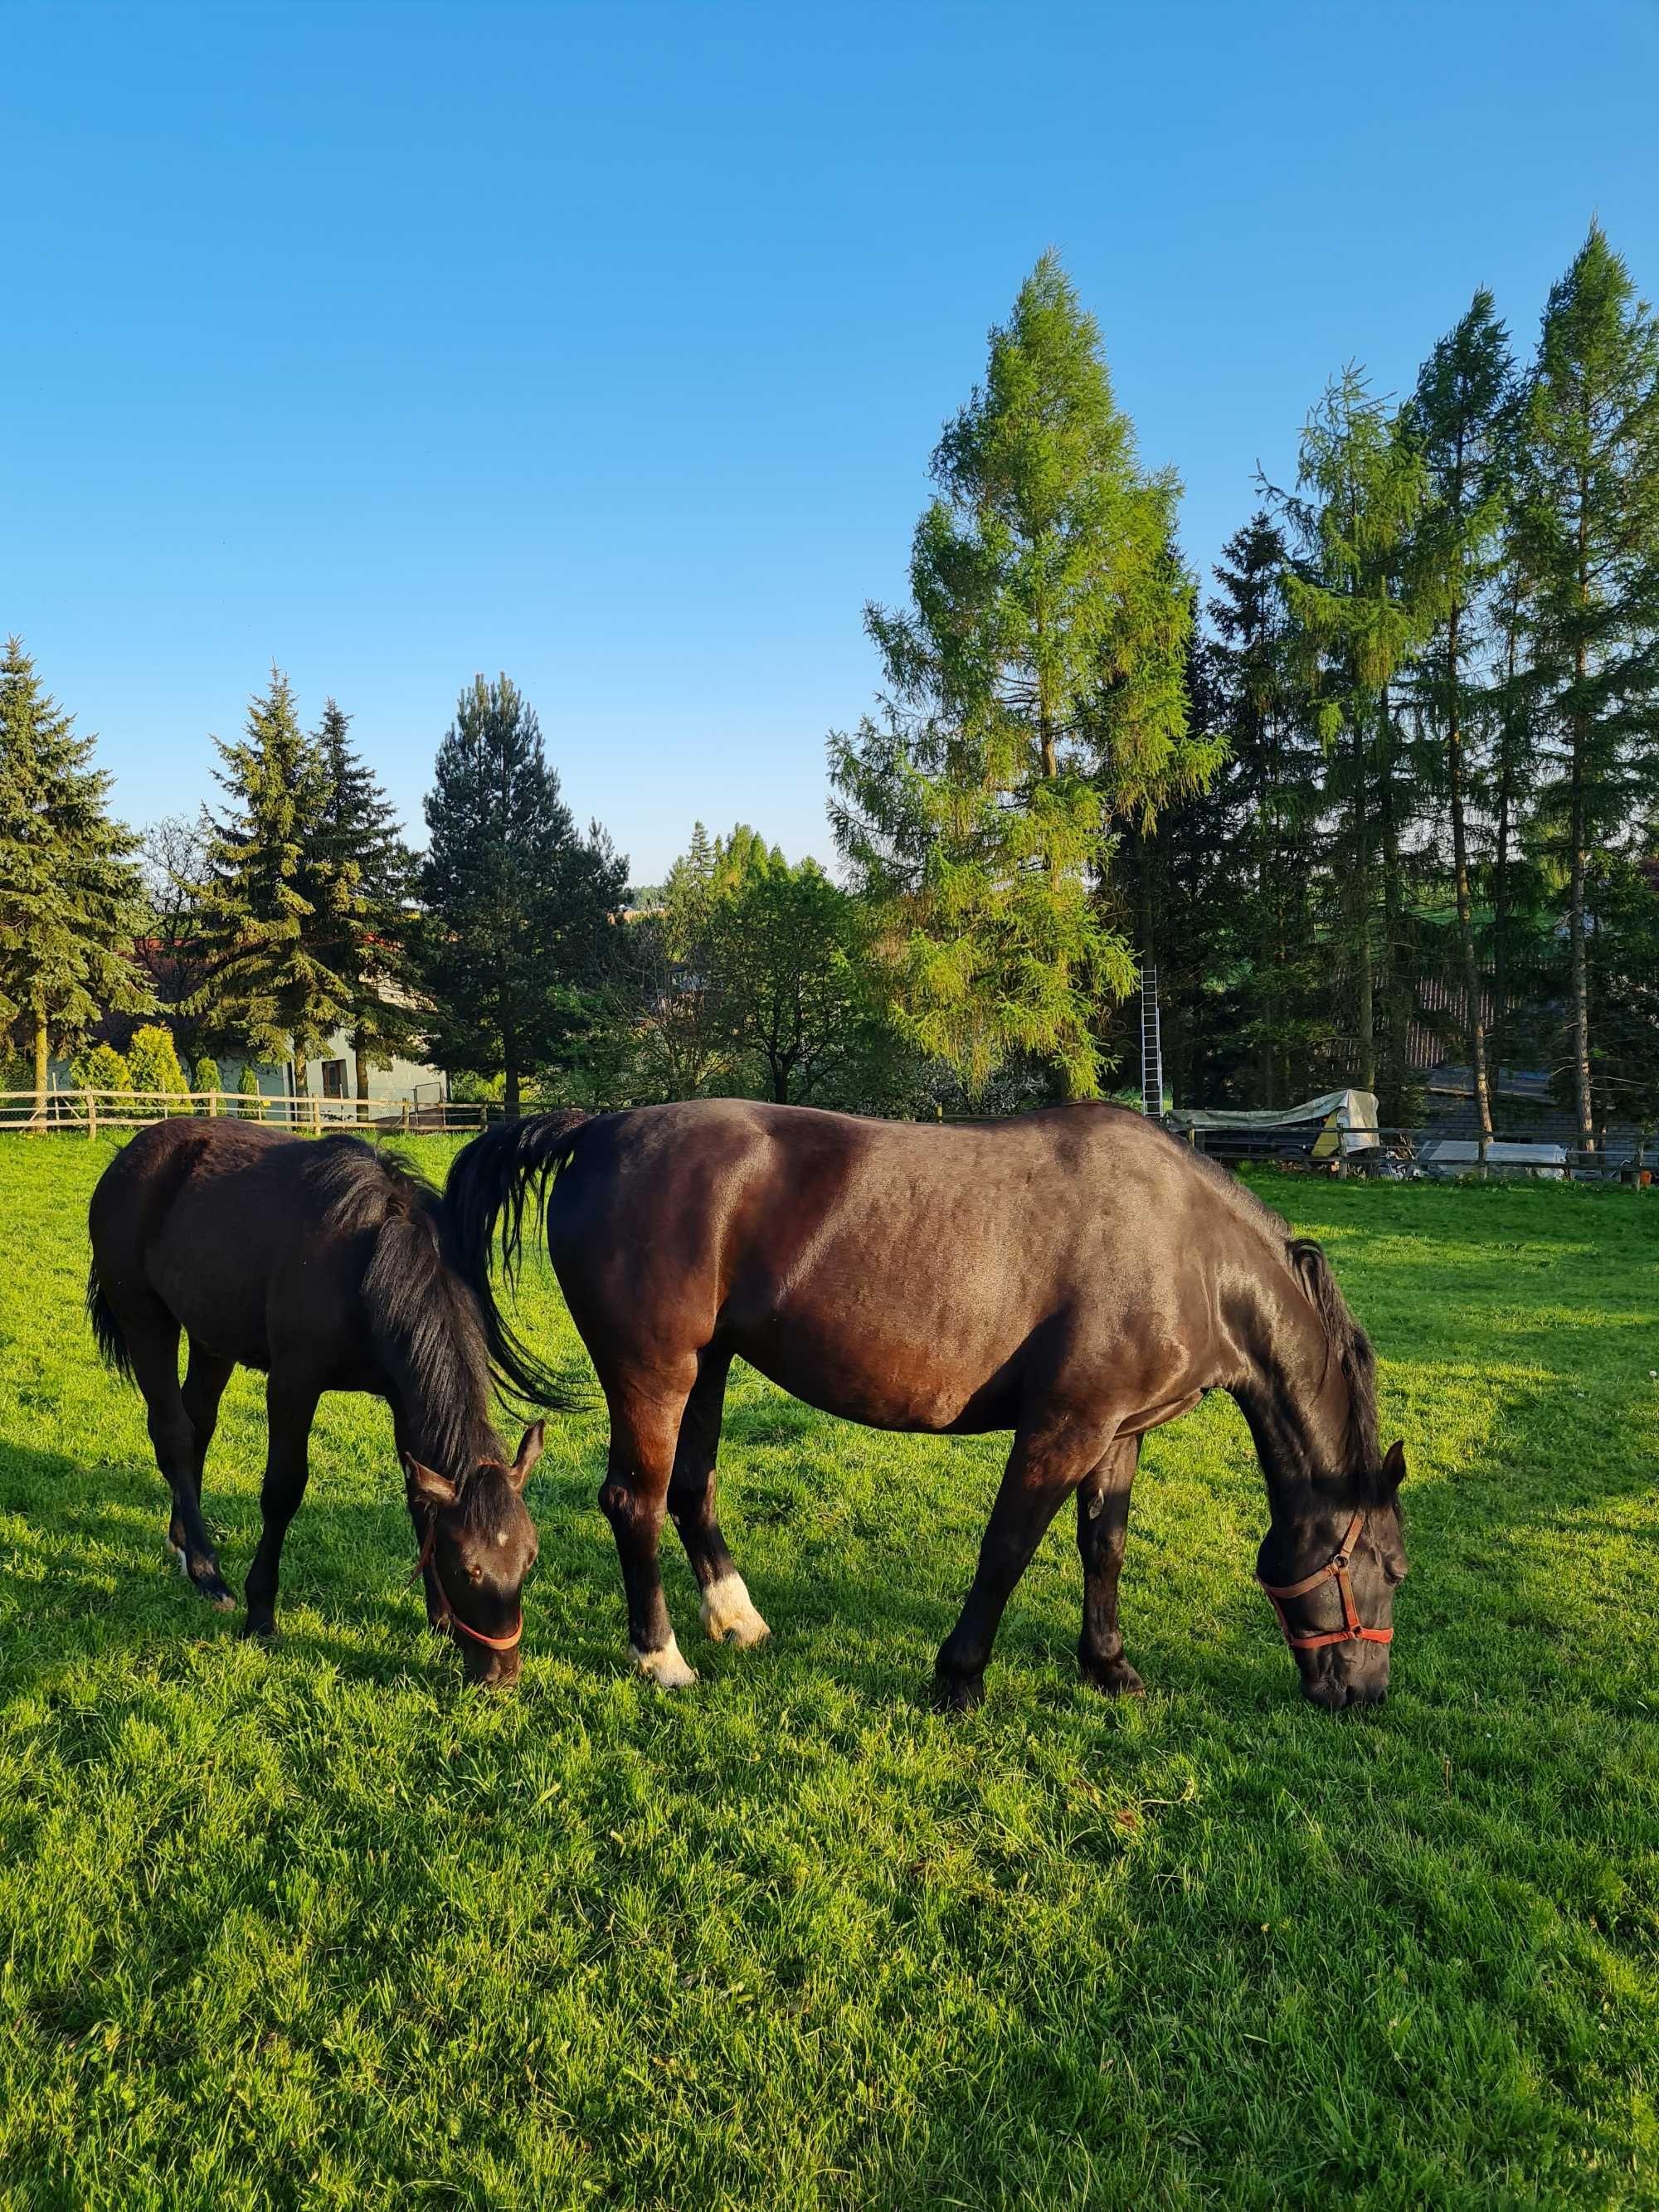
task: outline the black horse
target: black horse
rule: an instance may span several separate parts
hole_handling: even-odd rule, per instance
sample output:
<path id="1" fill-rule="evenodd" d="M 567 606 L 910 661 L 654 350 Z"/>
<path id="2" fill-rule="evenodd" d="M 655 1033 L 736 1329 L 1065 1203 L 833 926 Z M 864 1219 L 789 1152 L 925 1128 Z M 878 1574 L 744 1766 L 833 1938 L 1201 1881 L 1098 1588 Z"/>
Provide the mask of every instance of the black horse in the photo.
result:
<path id="1" fill-rule="evenodd" d="M 529 1196 L 542 1200 L 550 1255 L 609 1403 L 611 1443 L 600 1503 L 618 1542 L 635 1665 L 665 1686 L 691 1680 L 663 1602 L 657 1552 L 665 1505 L 701 1584 L 705 1628 L 746 1644 L 768 1632 L 720 1537 L 714 1476 L 727 1370 L 737 1355 L 808 1404 L 876 1427 L 944 1434 L 1012 1430 L 1014 1441 L 965 1606 L 938 1656 L 936 1686 L 951 1707 L 976 1702 L 1000 1618 L 1046 1526 L 1074 1492 L 1085 1590 L 1080 1661 L 1086 1678 L 1110 1693 L 1140 1691 L 1117 1625 L 1117 1588 L 1140 1437 L 1223 1388 L 1242 1406 L 1267 1480 L 1272 1520 L 1257 1561 L 1311 1700 L 1333 1708 L 1386 1693 L 1395 1588 L 1406 1572 L 1396 1498 L 1404 1454 L 1378 1449 L 1372 1355 L 1316 1244 L 1299 1238 L 1241 1185 L 1135 1114 L 1092 1104 L 953 1127 L 872 1121 L 802 1109 L 718 1100 L 604 1115 L 550 1114 L 486 1133 L 459 1155 L 445 1194 L 455 1262 L 479 1300 L 495 1363 L 517 1389 L 544 1402 L 553 1382 L 498 1313 L 489 1277 L 498 1222 L 510 1280 Z"/>
<path id="2" fill-rule="evenodd" d="M 490 1421 L 492 1385 L 484 1329 L 473 1296 L 447 1261 L 438 1194 L 404 1166 L 353 1136 L 313 1140 L 238 1121 L 172 1120 L 137 1134 L 101 1176 L 90 1203 L 89 1316 L 100 1351 L 143 1391 L 157 1462 L 173 1492 L 170 1547 L 196 1589 L 221 1608 L 234 1607 L 201 1513 L 202 1473 L 222 1391 L 237 1363 L 267 1372 L 268 1456 L 261 1497 L 263 1534 L 246 1583 L 247 1633 L 273 1636 L 281 1547 L 307 1483 L 307 1436 L 324 1390 L 368 1391 L 388 1401 L 420 1551 L 429 1622 L 452 1632 L 472 1682 L 508 1686 L 520 1674 L 520 1589 L 538 1546 L 521 1492 L 543 1445 L 540 1423 L 528 1429 L 512 1462 Z M 178 1380 L 180 1329 L 190 1345 L 184 1384 Z"/>

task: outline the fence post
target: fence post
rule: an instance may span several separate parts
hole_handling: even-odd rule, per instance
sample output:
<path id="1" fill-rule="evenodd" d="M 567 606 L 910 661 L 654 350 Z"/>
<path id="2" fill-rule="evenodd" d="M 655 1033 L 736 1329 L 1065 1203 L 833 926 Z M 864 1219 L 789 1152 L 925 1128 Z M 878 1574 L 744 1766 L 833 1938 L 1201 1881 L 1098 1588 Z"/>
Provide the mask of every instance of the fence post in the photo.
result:
<path id="1" fill-rule="evenodd" d="M 88 1086 L 84 1092 L 87 1113 L 88 1140 L 96 1136 L 96 1107 L 95 1092 Z"/>
<path id="2" fill-rule="evenodd" d="M 216 1091 L 208 1093 L 208 1118 L 218 1118 L 220 1100 L 222 1094 Z"/>
<path id="3" fill-rule="evenodd" d="M 402 1133 L 407 1133 L 409 1126 L 409 1103 L 406 1097 L 400 1101 L 400 1128 Z"/>

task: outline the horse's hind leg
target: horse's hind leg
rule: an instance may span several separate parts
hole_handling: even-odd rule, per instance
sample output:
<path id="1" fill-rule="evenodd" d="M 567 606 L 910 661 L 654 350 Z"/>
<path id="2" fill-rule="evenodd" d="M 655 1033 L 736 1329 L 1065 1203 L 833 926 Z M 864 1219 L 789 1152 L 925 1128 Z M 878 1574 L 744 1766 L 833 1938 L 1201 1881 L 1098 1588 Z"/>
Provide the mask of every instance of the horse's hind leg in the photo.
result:
<path id="1" fill-rule="evenodd" d="M 770 1632 L 753 1604 L 724 1540 L 715 1513 L 715 1469 L 729 1358 L 706 1355 L 682 1418 L 666 1504 L 702 1590 L 701 1619 L 706 1633 L 715 1641 L 729 1640 L 745 1647 L 763 1640 Z"/>
<path id="2" fill-rule="evenodd" d="M 935 1673 L 935 1697 L 950 1710 L 966 1710 L 978 1704 L 983 1694 L 983 1674 L 1006 1604 L 1059 1507 L 1101 1457 L 1103 1439 L 1099 1428 L 1068 1422 L 1017 1435 L 981 1546 L 976 1574 L 957 1621 L 939 1653 Z"/>
<path id="3" fill-rule="evenodd" d="M 193 1432 L 192 1479 L 194 1492 L 199 1503 L 202 1495 L 205 1457 L 216 1426 L 219 1405 L 234 1364 L 210 1352 L 192 1338 L 190 1341 L 181 1398 Z M 184 1532 L 175 1512 L 168 1539 L 184 1571 L 185 1557 Z"/>
<path id="4" fill-rule="evenodd" d="M 178 1379 L 179 1325 L 160 1308 L 137 1326 L 122 1322 L 136 1379 L 146 1401 L 149 1431 L 159 1468 L 172 1492 L 173 1509 L 168 1540 L 179 1565 L 198 1592 L 221 1610 L 234 1609 L 235 1600 L 222 1580 L 216 1553 L 202 1516 L 199 1497 L 201 1459 L 197 1448 L 197 1429 Z"/>
<path id="5" fill-rule="evenodd" d="M 1079 1652 L 1081 1672 L 1092 1685 L 1107 1694 L 1139 1695 L 1145 1692 L 1139 1675 L 1123 1656 L 1123 1639 L 1118 1626 L 1118 1584 L 1124 1552 L 1132 1486 L 1137 1468 L 1141 1439 L 1137 1435 L 1115 1441 L 1079 1488 L 1077 1539 L 1084 1576 L 1084 1607 Z"/>
<path id="6" fill-rule="evenodd" d="M 627 1598 L 630 1653 L 638 1671 L 664 1688 L 685 1686 L 696 1678 L 679 1651 L 661 1589 L 659 1547 L 681 1417 L 696 1376 L 689 1373 L 682 1384 L 653 1376 L 626 1386 L 607 1384 L 611 1424 L 607 1474 L 599 1502 L 614 1532 Z"/>

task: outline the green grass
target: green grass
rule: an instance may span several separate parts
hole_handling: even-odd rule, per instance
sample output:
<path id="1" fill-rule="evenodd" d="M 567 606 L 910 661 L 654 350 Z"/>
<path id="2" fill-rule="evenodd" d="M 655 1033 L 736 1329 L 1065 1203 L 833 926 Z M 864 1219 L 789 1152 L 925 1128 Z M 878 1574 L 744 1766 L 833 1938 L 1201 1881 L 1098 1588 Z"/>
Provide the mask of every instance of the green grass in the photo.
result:
<path id="1" fill-rule="evenodd" d="M 669 1539 L 667 1592 L 700 1685 L 667 1699 L 629 1678 L 617 1571 L 596 1504 L 604 1433 L 597 1412 L 556 1424 L 531 1496 L 543 1538 L 517 1698 L 477 1698 L 423 1626 L 386 1413 L 368 1401 L 327 1401 L 285 1564 L 283 1644 L 251 1650 L 164 1569 L 165 1508 L 137 1399 L 96 1368 L 81 1315 L 86 1197 L 109 1152 L 100 1144 L 10 1138 L 0 1148 L 0 2198 L 6 2205 L 827 2207 L 1632 2203 L 1659 2202 L 1655 2085 L 1659 1985 L 1659 1200 L 1574 1190 L 1264 1184 L 1302 1229 L 1321 1236 L 1382 1355 L 1385 1433 L 1407 1438 L 1410 1556 L 1387 1707 L 1334 1719 L 1305 1707 L 1250 1570 L 1265 1504 L 1241 1419 L 1221 1399 L 1148 1443 L 1123 1584 L 1129 1652 L 1149 1681 L 1145 1704 L 1111 1705 L 1075 1680 L 1079 1583 L 1069 1524 L 1057 1524 L 1009 1609 L 981 1714 L 949 1724 L 923 1704 L 933 1656 L 966 1583 L 1000 1467 L 1000 1442 L 896 1439 L 821 1419 L 739 1370 L 729 1402 L 721 1517 L 775 1640 L 747 1655 L 702 1643 L 689 1570 Z M 257 1379 L 234 1382 L 209 1468 L 209 1512 L 237 1583 L 255 1542 L 264 1420 Z M 577 1350 L 544 1279 L 531 1290 L 534 1334 Z"/>

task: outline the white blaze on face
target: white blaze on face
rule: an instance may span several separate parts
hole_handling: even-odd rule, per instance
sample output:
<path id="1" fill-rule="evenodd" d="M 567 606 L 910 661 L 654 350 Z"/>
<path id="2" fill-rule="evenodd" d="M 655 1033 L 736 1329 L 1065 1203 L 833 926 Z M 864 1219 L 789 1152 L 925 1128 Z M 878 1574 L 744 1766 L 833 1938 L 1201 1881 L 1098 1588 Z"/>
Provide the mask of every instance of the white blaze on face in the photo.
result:
<path id="1" fill-rule="evenodd" d="M 697 1680 L 696 1672 L 684 1661 L 678 1649 L 677 1640 L 672 1632 L 666 1645 L 658 1651 L 643 1652 L 630 1644 L 629 1649 L 636 1672 L 664 1689 L 685 1687 Z"/>
<path id="2" fill-rule="evenodd" d="M 715 1641 L 730 1640 L 743 1647 L 755 1644 L 769 1636 L 769 1627 L 753 1605 L 741 1575 L 733 1571 L 709 1585 L 704 1591 L 700 1609 L 702 1625 L 707 1634 Z"/>

